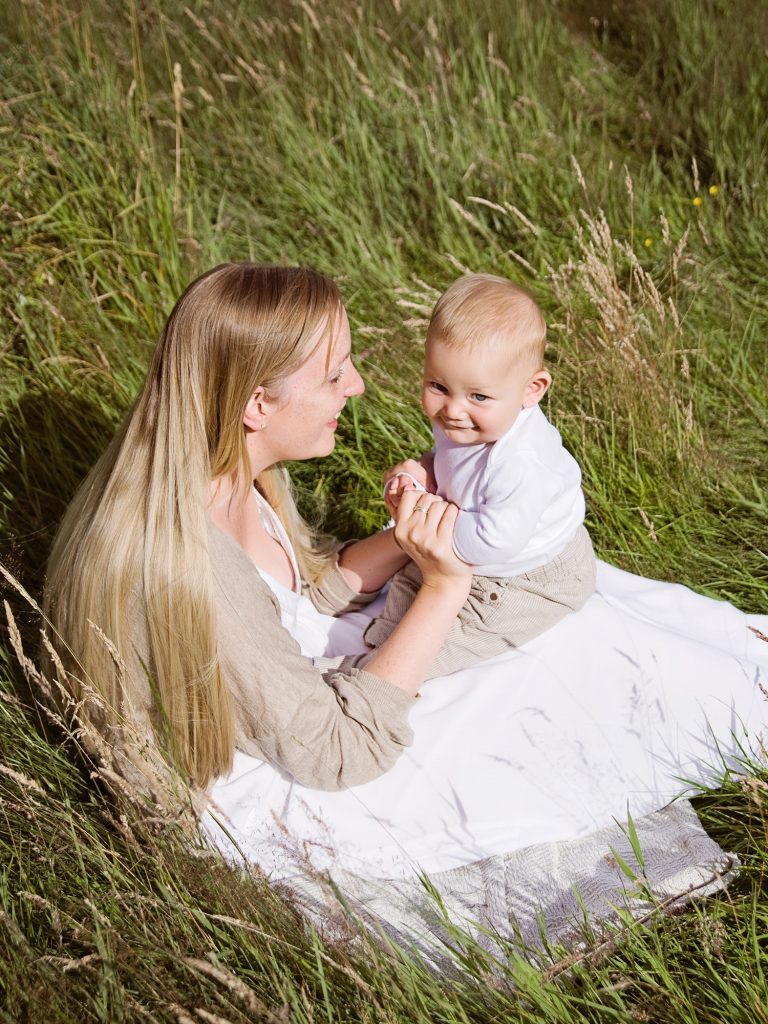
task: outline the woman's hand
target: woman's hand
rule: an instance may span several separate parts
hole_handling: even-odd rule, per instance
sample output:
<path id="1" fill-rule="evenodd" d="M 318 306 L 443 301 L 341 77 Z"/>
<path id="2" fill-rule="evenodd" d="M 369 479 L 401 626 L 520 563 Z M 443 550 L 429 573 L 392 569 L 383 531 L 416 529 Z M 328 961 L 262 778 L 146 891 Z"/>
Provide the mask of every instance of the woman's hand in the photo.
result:
<path id="1" fill-rule="evenodd" d="M 415 561 L 421 571 L 425 586 L 436 587 L 454 584 L 468 593 L 472 574 L 472 567 L 458 558 L 454 551 L 452 542 L 454 525 L 459 511 L 456 505 L 445 501 L 433 494 L 416 490 L 412 486 L 403 491 L 395 513 L 396 523 L 394 533 L 396 541 L 404 552 Z"/>
<path id="2" fill-rule="evenodd" d="M 398 489 L 396 502 L 391 505 L 387 494 L 387 505 L 399 524 L 394 530 L 388 529 L 344 547 L 339 556 L 339 567 L 352 588 L 363 593 L 375 591 L 411 558 L 418 564 L 426 583 L 432 586 L 444 586 L 448 579 L 463 579 L 469 568 L 454 555 L 452 547 L 452 533 L 458 509 L 434 495 L 418 489 L 411 478 L 392 476 L 391 480 L 403 483 Z M 401 516 L 399 509 L 404 494 L 410 495 L 404 509 L 413 514 L 413 520 L 406 522 L 406 511 Z M 399 467 L 409 466 L 426 472 L 418 462 L 410 459 Z M 421 507 L 437 502 L 437 507 L 422 511 Z M 423 505 L 413 511 L 420 496 Z M 431 452 L 424 457 L 431 461 Z"/>

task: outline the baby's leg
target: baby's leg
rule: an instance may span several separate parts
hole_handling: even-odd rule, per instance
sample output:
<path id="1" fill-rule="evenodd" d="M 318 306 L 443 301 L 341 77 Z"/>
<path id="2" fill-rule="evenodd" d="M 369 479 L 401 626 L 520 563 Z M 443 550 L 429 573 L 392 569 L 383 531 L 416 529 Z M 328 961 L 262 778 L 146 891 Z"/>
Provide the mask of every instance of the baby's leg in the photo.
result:
<path id="1" fill-rule="evenodd" d="M 488 577 L 474 576 L 468 598 L 451 627 L 445 640 L 424 678 L 430 679 L 457 671 L 497 655 L 519 644 L 512 636 L 511 632 L 526 632 L 512 630 L 502 609 L 508 602 L 510 580 L 500 580 Z M 354 667 L 364 668 L 381 645 L 387 640 L 412 603 L 421 583 L 421 572 L 412 561 L 392 578 L 383 611 L 365 630 L 364 640 L 372 649 L 368 653 L 344 657 L 341 667 L 344 672 Z"/>
<path id="2" fill-rule="evenodd" d="M 561 554 L 545 565 L 528 573 L 506 578 L 474 576 L 469 596 L 450 629 L 448 635 L 425 677 L 429 679 L 464 669 L 524 644 L 552 627 L 566 615 L 581 608 L 594 591 L 596 570 L 594 553 L 588 532 L 582 527 Z M 382 614 L 369 625 L 364 639 L 373 648 L 379 647 L 388 637 L 412 603 L 421 583 L 421 573 L 413 561 L 393 577 Z M 364 667 L 372 653 L 345 658 L 343 668 Z"/>
<path id="3" fill-rule="evenodd" d="M 421 573 L 417 565 L 411 561 L 394 575 L 390 581 L 384 607 L 378 617 L 374 619 L 365 631 L 364 638 L 369 647 L 378 648 L 383 644 L 411 606 L 422 583 Z"/>
<path id="4" fill-rule="evenodd" d="M 523 645 L 553 626 L 570 612 L 580 609 L 594 591 L 596 566 L 590 538 L 586 530 L 581 528 L 574 539 L 561 554 L 541 568 L 511 578 L 474 577 L 469 597 L 459 614 L 428 673 L 427 678 L 454 672 Z"/>
<path id="5" fill-rule="evenodd" d="M 394 575 L 390 581 L 384 607 L 378 617 L 372 621 L 365 631 L 364 639 L 368 646 L 375 649 L 381 646 L 390 635 L 412 604 L 422 582 L 422 575 L 417 565 L 411 561 Z"/>

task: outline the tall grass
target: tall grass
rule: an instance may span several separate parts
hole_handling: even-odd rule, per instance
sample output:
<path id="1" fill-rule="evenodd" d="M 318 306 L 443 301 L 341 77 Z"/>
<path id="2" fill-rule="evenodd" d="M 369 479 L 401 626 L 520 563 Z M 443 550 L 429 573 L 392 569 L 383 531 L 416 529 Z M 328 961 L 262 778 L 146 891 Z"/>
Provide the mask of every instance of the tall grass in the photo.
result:
<path id="1" fill-rule="evenodd" d="M 377 483 L 382 468 L 429 442 L 416 399 L 424 320 L 437 293 L 465 268 L 511 275 L 535 291 L 551 324 L 549 357 L 556 381 L 547 408 L 584 468 L 591 530 L 601 555 L 624 568 L 682 581 L 753 611 L 768 611 L 765 493 L 768 446 L 765 250 L 768 16 L 759 4 L 685 0 L 616 6 L 597 0 L 483 0 L 468 11 L 453 2 L 218 3 L 29 1 L 0 7 L 0 166 L 2 354 L 0 365 L 0 520 L 4 562 L 36 594 L 53 530 L 69 497 L 129 406 L 164 318 L 186 281 L 218 260 L 243 258 L 306 263 L 333 274 L 343 286 L 368 395 L 347 414 L 332 458 L 295 467 L 307 510 L 324 510 L 327 526 L 346 536 L 376 528 L 385 517 Z M 190 854 L 184 833 L 166 825 L 139 838 L 51 732 L 37 724 L 12 654 L 4 651 L 0 741 L 2 978 L 6 1020 L 430 1020 L 758 1021 L 768 1001 L 759 956 L 765 932 L 765 787 L 761 776 L 727 784 L 703 808 L 719 838 L 745 858 L 744 878 L 727 896 L 628 939 L 600 962 L 584 961 L 558 982 L 512 962 L 516 993 L 488 987 L 480 967 L 462 981 L 440 982 L 403 956 L 322 946 L 269 887 Z M 36 643 L 35 620 L 9 592 L 27 646 Z"/>

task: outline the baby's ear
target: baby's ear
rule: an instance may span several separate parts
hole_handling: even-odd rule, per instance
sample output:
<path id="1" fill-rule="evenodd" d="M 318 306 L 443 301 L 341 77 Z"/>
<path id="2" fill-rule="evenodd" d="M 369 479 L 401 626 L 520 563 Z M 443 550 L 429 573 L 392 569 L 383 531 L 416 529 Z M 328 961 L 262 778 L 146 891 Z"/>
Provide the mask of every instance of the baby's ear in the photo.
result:
<path id="1" fill-rule="evenodd" d="M 530 379 L 526 388 L 523 401 L 523 408 L 531 408 L 539 403 L 547 391 L 551 383 L 552 378 L 548 371 L 542 369 L 535 372 Z"/>

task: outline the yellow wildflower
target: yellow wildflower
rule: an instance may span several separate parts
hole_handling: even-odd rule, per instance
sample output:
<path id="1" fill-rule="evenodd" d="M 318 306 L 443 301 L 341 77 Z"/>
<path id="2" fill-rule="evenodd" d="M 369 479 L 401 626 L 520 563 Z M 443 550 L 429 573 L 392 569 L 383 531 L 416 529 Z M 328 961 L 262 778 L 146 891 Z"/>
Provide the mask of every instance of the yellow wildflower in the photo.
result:
<path id="1" fill-rule="evenodd" d="M 703 202 L 702 198 L 699 196 L 695 196 L 692 200 L 692 204 L 697 207 L 701 206 Z"/>
<path id="2" fill-rule="evenodd" d="M 652 238 L 650 237 L 646 237 L 643 242 L 644 247 L 648 248 L 652 247 L 654 243 Z"/>
<path id="3" fill-rule="evenodd" d="M 715 196 L 717 195 L 719 191 L 719 187 L 716 185 L 711 185 L 708 190 L 710 196 Z"/>

